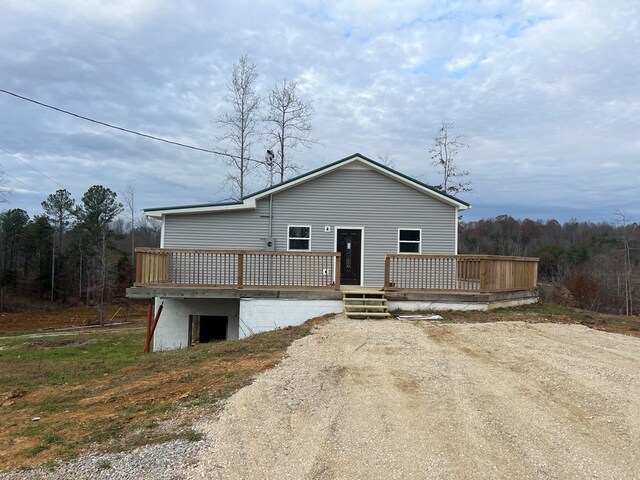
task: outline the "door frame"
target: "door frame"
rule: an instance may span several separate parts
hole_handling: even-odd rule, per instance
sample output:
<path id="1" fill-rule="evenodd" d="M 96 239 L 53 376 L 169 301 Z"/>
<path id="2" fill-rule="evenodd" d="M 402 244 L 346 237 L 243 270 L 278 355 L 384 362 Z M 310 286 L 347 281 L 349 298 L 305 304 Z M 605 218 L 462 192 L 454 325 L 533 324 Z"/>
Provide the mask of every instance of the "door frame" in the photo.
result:
<path id="1" fill-rule="evenodd" d="M 336 253 L 340 253 L 337 249 L 337 240 L 338 230 L 361 230 L 361 247 L 360 270 L 360 282 L 359 287 L 364 285 L 365 262 L 364 264 L 365 238 L 365 227 L 361 226 L 334 226 L 334 244 L 333 251 Z M 334 258 L 333 267 L 335 273 L 336 270 L 336 261 Z"/>

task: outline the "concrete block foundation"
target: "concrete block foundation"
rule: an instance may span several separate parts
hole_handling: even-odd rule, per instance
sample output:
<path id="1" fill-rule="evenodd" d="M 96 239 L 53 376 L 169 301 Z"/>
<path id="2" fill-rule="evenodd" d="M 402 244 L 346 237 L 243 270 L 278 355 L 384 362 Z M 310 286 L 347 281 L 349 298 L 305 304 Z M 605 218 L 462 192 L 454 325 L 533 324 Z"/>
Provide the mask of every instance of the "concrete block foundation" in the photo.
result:
<path id="1" fill-rule="evenodd" d="M 341 300 L 306 300 L 242 298 L 240 302 L 240 338 L 253 334 L 285 327 L 301 325 L 307 320 L 329 313 L 339 313 L 343 311 L 343 305 Z"/>

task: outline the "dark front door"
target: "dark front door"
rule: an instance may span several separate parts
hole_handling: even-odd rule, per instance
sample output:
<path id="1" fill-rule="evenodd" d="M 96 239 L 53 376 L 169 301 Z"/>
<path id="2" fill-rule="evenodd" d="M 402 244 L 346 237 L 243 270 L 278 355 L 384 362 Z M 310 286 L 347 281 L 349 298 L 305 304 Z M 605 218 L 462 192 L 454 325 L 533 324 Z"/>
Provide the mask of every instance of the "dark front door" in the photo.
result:
<path id="1" fill-rule="evenodd" d="M 340 283 L 344 285 L 361 285 L 361 255 L 362 231 L 354 229 L 337 229 L 337 251 L 341 253 Z"/>

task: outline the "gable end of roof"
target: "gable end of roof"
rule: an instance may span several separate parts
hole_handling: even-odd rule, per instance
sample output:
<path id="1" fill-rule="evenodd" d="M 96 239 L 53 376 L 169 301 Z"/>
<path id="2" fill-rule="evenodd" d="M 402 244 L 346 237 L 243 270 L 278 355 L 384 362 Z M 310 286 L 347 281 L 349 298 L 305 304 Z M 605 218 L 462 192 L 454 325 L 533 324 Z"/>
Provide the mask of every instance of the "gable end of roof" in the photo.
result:
<path id="1" fill-rule="evenodd" d="M 164 215 L 181 214 L 191 214 L 230 210 L 250 209 L 256 207 L 256 201 L 260 199 L 287 189 L 292 188 L 299 184 L 307 182 L 318 176 L 326 174 L 352 162 L 358 161 L 367 164 L 381 173 L 409 186 L 462 210 L 470 209 L 470 204 L 384 165 L 358 153 L 351 155 L 298 176 L 271 187 L 266 188 L 243 197 L 242 201 L 204 204 L 154 208 L 144 209 L 144 214 L 150 217 L 160 218 Z"/>

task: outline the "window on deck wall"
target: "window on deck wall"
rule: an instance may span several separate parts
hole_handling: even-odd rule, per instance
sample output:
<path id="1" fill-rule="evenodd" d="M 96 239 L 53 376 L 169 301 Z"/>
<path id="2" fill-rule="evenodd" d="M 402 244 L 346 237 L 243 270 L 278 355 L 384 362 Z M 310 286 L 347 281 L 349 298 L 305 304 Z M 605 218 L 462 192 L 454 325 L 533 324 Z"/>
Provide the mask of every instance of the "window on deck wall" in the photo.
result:
<path id="1" fill-rule="evenodd" d="M 311 226 L 288 226 L 288 250 L 310 251 L 310 246 Z"/>
<path id="2" fill-rule="evenodd" d="M 421 229 L 398 229 L 398 253 L 421 253 Z"/>

